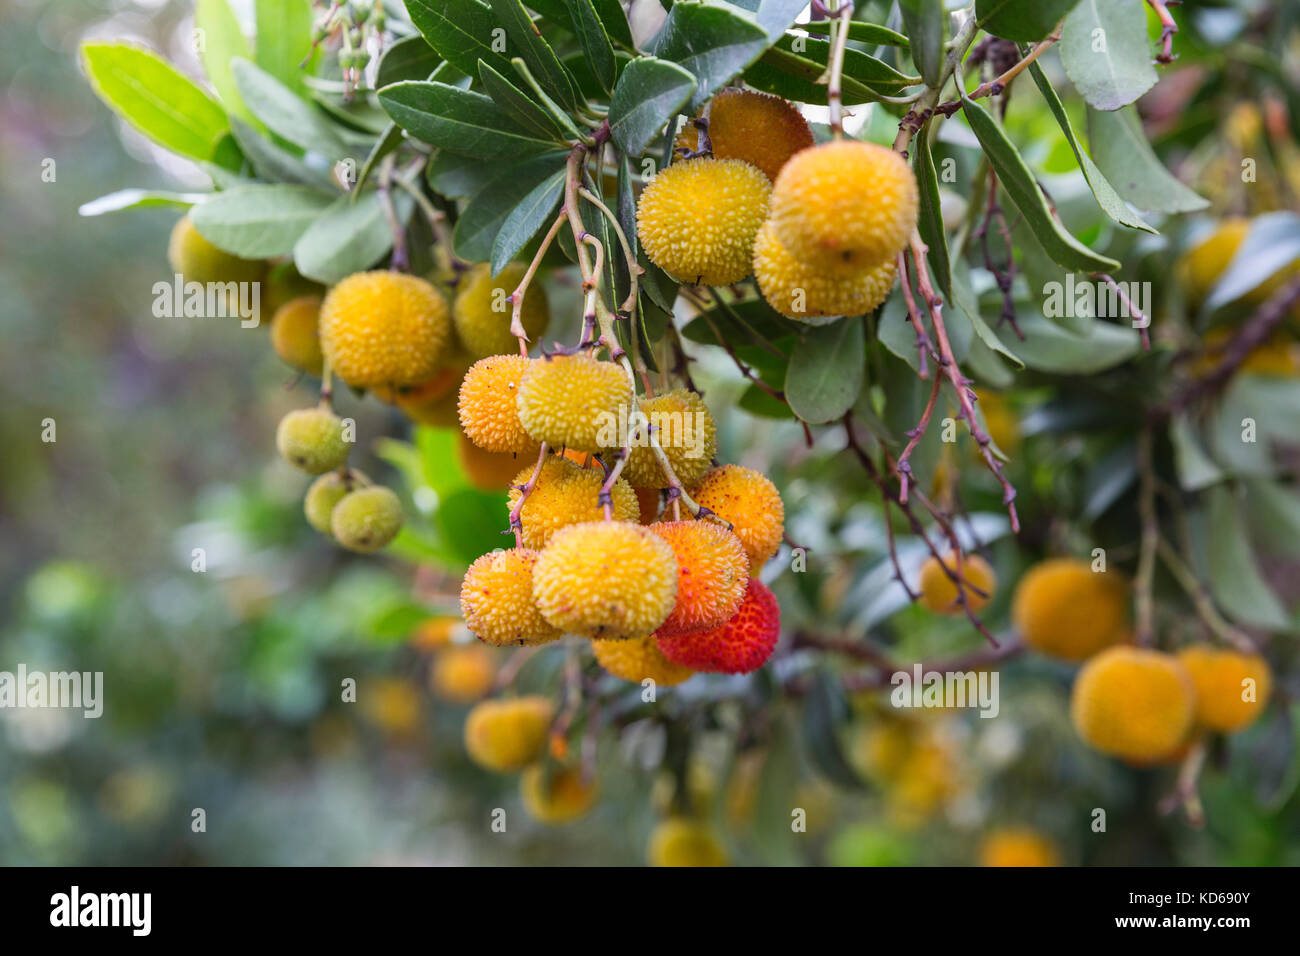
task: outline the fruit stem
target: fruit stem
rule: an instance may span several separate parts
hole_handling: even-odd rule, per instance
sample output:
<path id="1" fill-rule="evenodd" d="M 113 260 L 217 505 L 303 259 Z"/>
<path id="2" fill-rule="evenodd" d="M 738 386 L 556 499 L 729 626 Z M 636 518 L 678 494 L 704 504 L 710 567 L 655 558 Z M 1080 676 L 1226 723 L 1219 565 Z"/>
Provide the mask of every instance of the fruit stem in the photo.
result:
<path id="1" fill-rule="evenodd" d="M 536 486 L 548 451 L 548 446 L 546 442 L 542 442 L 540 446 L 536 465 L 528 481 L 520 488 L 521 494 L 519 500 L 511 510 L 509 516 L 510 527 L 514 533 L 517 547 L 522 547 L 522 525 L 521 516 L 524 505 L 527 499 Z"/>
<path id="2" fill-rule="evenodd" d="M 893 144 L 893 150 L 905 154 L 912 138 L 924 122 L 933 113 L 943 88 L 956 70 L 978 31 L 978 21 L 973 4 L 964 11 L 964 18 L 958 32 L 951 41 L 937 84 L 925 90 L 915 106 L 901 121 L 899 131 Z"/>
<path id="3" fill-rule="evenodd" d="M 1192 601 L 1198 616 L 1215 635 L 1238 651 L 1248 654 L 1258 654 L 1258 649 L 1246 634 L 1226 621 L 1214 605 L 1212 598 L 1204 584 L 1184 561 L 1169 541 L 1161 535 L 1157 544 L 1158 551 L 1167 568 Z"/>
<path id="4" fill-rule="evenodd" d="M 392 235 L 392 254 L 390 260 L 390 267 L 393 271 L 405 273 L 410 269 L 404 229 L 397 217 L 392 198 L 391 188 L 393 180 L 393 168 L 395 156 L 390 154 L 381 162 L 377 187 L 385 217 Z"/>
<path id="5" fill-rule="evenodd" d="M 630 317 L 637 304 L 638 294 L 638 277 L 646 272 L 638 263 L 623 229 L 617 218 L 604 202 L 597 196 L 585 187 L 579 186 L 579 194 L 598 208 L 606 218 L 615 232 L 625 256 L 630 280 L 630 292 L 620 307 L 619 312 Z"/>
<path id="6" fill-rule="evenodd" d="M 1161 38 L 1162 48 L 1161 53 L 1156 56 L 1156 62 L 1163 64 L 1169 64 L 1175 58 L 1172 51 L 1173 36 L 1178 32 L 1178 27 L 1168 8 L 1166 0 L 1147 0 L 1148 4 L 1156 14 L 1162 27 Z"/>
<path id="7" fill-rule="evenodd" d="M 562 210 L 544 237 L 537 251 L 520 282 L 510 296 L 512 304 L 512 316 L 510 328 L 512 335 L 518 339 L 521 356 L 528 357 L 528 339 L 522 324 L 522 306 L 527 288 L 540 265 L 542 259 L 558 232 L 566 221 L 566 213 Z"/>
<path id="8" fill-rule="evenodd" d="M 842 103 L 842 74 L 849 29 L 848 25 L 854 8 L 852 0 L 845 0 L 835 8 L 830 22 L 831 44 L 831 54 L 825 77 L 827 84 L 827 102 L 829 114 L 829 123 L 834 139 L 843 138 Z"/>
<path id="9" fill-rule="evenodd" d="M 967 98 L 974 100 L 986 96 L 999 94 L 1025 69 L 1034 62 L 1048 49 L 1059 40 L 1063 23 L 1063 20 L 1048 37 L 1039 43 L 1026 55 L 1002 74 L 991 80 L 981 83 Z"/>
<path id="10" fill-rule="evenodd" d="M 899 496 L 901 503 L 906 504 L 908 499 L 908 489 L 909 479 L 912 473 L 909 461 L 910 456 L 927 431 L 940 391 L 943 379 L 939 375 L 935 375 L 929 397 L 919 422 L 908 434 L 910 439 L 895 463 L 900 485 Z"/>

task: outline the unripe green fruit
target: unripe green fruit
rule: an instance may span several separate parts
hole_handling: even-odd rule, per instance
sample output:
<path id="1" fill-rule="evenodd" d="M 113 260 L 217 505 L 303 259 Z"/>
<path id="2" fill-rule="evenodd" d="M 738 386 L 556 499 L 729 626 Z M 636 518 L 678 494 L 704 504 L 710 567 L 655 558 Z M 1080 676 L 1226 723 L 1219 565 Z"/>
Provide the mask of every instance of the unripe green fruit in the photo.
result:
<path id="1" fill-rule="evenodd" d="M 371 483 L 367 476 L 353 468 L 346 471 L 331 471 L 321 475 L 309 486 L 304 499 L 304 512 L 308 522 L 315 530 L 327 535 L 331 534 L 331 514 L 340 500 L 353 490 L 368 487 Z"/>
<path id="2" fill-rule="evenodd" d="M 331 531 L 340 544 L 347 549 L 362 553 L 374 552 L 386 546 L 397 534 L 403 522 L 401 501 L 389 488 L 375 486 L 357 490 L 345 495 L 334 508 L 331 515 Z"/>
<path id="3" fill-rule="evenodd" d="M 281 420 L 277 429 L 276 442 L 280 454 L 290 463 L 311 474 L 320 474 L 342 466 L 347 459 L 351 445 L 344 437 L 342 420 L 327 409 L 319 407 L 292 411 Z"/>

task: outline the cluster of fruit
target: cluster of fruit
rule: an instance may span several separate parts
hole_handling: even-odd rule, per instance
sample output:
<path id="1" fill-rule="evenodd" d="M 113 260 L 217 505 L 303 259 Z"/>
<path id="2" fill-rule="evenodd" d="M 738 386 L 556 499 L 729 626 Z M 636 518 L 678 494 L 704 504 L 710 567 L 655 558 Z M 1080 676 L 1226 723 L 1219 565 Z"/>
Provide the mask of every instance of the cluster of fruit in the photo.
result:
<path id="1" fill-rule="evenodd" d="M 733 284 L 753 274 L 765 299 L 776 310 L 793 319 L 866 314 L 886 300 L 896 278 L 896 260 L 915 229 L 919 203 L 916 179 L 904 158 L 892 150 L 862 141 L 838 139 L 815 146 L 812 132 L 797 108 L 779 97 L 742 89 L 723 89 L 675 142 L 680 159 L 656 176 L 644 189 L 637 209 L 638 235 L 651 261 L 682 282 L 715 286 Z"/>

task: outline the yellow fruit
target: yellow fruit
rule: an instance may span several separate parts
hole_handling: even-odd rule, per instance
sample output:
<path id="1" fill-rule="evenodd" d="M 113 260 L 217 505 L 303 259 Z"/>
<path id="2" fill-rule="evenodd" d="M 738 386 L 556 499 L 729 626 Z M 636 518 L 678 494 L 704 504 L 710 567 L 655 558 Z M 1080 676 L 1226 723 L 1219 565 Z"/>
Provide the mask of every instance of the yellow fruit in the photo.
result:
<path id="1" fill-rule="evenodd" d="M 536 454 L 539 444 L 525 430 L 519 416 L 518 399 L 521 381 L 533 362 L 522 355 L 493 355 L 477 361 L 465 374 L 459 390 L 458 403 L 459 421 L 466 435 L 479 447 L 491 452 Z"/>
<path id="2" fill-rule="evenodd" d="M 278 356 L 290 366 L 313 375 L 321 374 L 323 363 L 318 331 L 318 318 L 321 299 L 316 296 L 305 296 L 293 300 L 280 307 L 272 317 L 270 335 L 273 348 Z"/>
<path id="3" fill-rule="evenodd" d="M 536 552 L 526 548 L 489 552 L 476 559 L 467 571 L 463 580 L 460 597 L 462 611 L 467 626 L 480 640 L 493 645 L 520 644 L 540 644 L 558 639 L 562 634 L 542 617 L 533 598 L 533 572 L 538 556 Z"/>
<path id="4" fill-rule="evenodd" d="M 1072 691 L 1071 714 L 1076 730 L 1085 743 L 1103 753 L 1135 761 L 1159 760 L 1181 745 L 1192 726 L 1195 713 L 1195 694 L 1193 682 L 1185 666 L 1174 656 L 1153 650 L 1123 646 L 1106 649 L 1090 659 L 1079 672 Z"/>
<path id="5" fill-rule="evenodd" d="M 1194 305 L 1198 305 L 1225 270 L 1249 231 L 1250 223 L 1246 218 L 1229 218 L 1222 221 L 1210 235 L 1184 254 L 1179 263 L 1179 267 L 1189 300 Z"/>
<path id="6" fill-rule="evenodd" d="M 244 259 L 223 251 L 200 234 L 188 214 L 178 220 L 171 233 L 168 246 L 168 260 L 173 271 L 181 274 L 185 281 L 201 283 L 258 282 L 264 273 L 264 263 L 260 260 Z"/>
<path id="7" fill-rule="evenodd" d="M 659 823 L 651 833 L 648 844 L 647 853 L 649 865 L 656 867 L 721 867 L 727 864 L 726 853 L 716 832 L 705 824 L 683 817 L 672 817 Z"/>
<path id="8" fill-rule="evenodd" d="M 1188 671 L 1195 687 L 1197 724 L 1214 731 L 1228 733 L 1243 729 L 1255 721 L 1267 705 L 1271 693 L 1272 675 L 1268 663 L 1262 657 L 1203 645 L 1197 645 L 1180 650 L 1178 657 Z"/>
<path id="9" fill-rule="evenodd" d="M 717 451 L 715 421 L 698 392 L 678 388 L 639 401 L 640 407 L 677 477 L 683 485 L 690 486 L 698 482 L 711 465 Z M 621 474 L 634 488 L 668 488 L 668 480 L 645 434 L 636 437 L 639 443 L 630 448 L 629 458 Z M 606 448 L 605 460 L 612 463 L 624 437 L 618 435 L 619 441 Z"/>
<path id="10" fill-rule="evenodd" d="M 459 389 L 467 372 L 467 366 L 457 365 L 442 370 L 431 380 L 421 385 L 397 390 L 393 401 L 409 419 L 420 424 L 443 428 L 456 428 L 460 425 L 458 407 Z"/>
<path id="11" fill-rule="evenodd" d="M 888 298 L 896 275 L 896 263 L 892 259 L 864 269 L 851 271 L 830 271 L 802 260 L 790 253 L 777 237 L 775 223 L 769 218 L 760 230 L 754 249 L 754 273 L 763 296 L 774 309 L 790 318 L 805 320 L 811 317 L 842 315 L 856 316 L 871 312 Z"/>
<path id="12" fill-rule="evenodd" d="M 599 492 L 605 480 L 604 473 L 599 467 L 583 468 L 567 458 L 548 457 L 543 466 L 536 485 L 524 503 L 520 516 L 522 526 L 521 541 L 525 546 L 537 549 L 545 548 L 557 530 L 571 525 L 603 520 L 604 514 L 599 498 Z M 611 490 L 612 513 L 615 521 L 635 521 L 639 513 L 636 497 L 628 484 L 619 478 Z M 513 511 L 521 496 L 520 488 L 530 479 L 535 465 L 529 465 L 516 474 L 509 492 L 509 505 Z"/>
<path id="13" fill-rule="evenodd" d="M 413 631 L 410 638 L 411 645 L 419 650 L 428 652 L 440 649 L 449 645 L 452 641 L 454 633 L 460 622 L 454 617 L 431 617 L 420 623 Z"/>
<path id="14" fill-rule="evenodd" d="M 342 466 L 346 462 L 351 445 L 345 438 L 343 421 L 324 407 L 294 410 L 284 416 L 277 427 L 276 440 L 277 448 L 284 459 L 302 470 L 312 474 L 320 474 Z"/>
<path id="15" fill-rule="evenodd" d="M 1018 584 L 1013 598 L 1012 617 L 1015 628 L 1028 646 L 1043 653 L 1071 661 L 1081 661 L 1112 645 L 1125 641 L 1129 637 L 1127 584 L 1118 573 L 1092 571 L 1087 563 L 1069 558 L 1044 560 L 1027 571 Z"/>
<path id="16" fill-rule="evenodd" d="M 484 491 L 500 491 L 508 488 L 517 474 L 520 466 L 527 456 L 487 451 L 476 445 L 462 432 L 457 435 L 456 457 L 461 469 L 474 487 Z"/>
<path id="17" fill-rule="evenodd" d="M 1300 373 L 1300 349 L 1284 334 L 1274 333 L 1269 339 L 1249 352 L 1237 368 L 1241 371 L 1271 377 L 1295 377 Z M 1211 373 L 1223 358 L 1233 334 L 1231 330 L 1221 327 L 1208 331 L 1203 339 L 1204 351 L 1192 364 L 1195 375 L 1202 376 Z"/>
<path id="18" fill-rule="evenodd" d="M 374 486 L 355 490 L 344 496 L 335 506 L 331 514 L 331 532 L 340 545 L 350 550 L 361 553 L 372 553 L 385 547 L 400 531 L 403 521 L 402 505 L 397 495 L 386 487 Z"/>
<path id="19" fill-rule="evenodd" d="M 673 608 L 677 589 L 677 565 L 671 546 L 645 527 L 626 521 L 601 521 L 567 526 L 556 531 L 534 567 L 534 596 L 545 619 L 561 630 L 594 638 L 623 638 L 646 637 L 662 624 Z"/>
<path id="20" fill-rule="evenodd" d="M 520 781 L 522 799 L 526 811 L 534 819 L 543 824 L 559 825 L 571 822 L 586 815 L 596 803 L 600 790 L 595 779 L 583 781 L 581 768 L 577 766 L 563 767 L 549 774 L 545 765 L 536 764 L 524 771 Z"/>
<path id="21" fill-rule="evenodd" d="M 902 251 L 917 223 L 918 191 L 915 178 L 905 159 L 889 148 L 854 140 L 837 140 L 800 151 L 784 166 L 772 189 L 771 216 L 777 239 L 795 258 L 809 267 L 845 272 L 861 272 L 893 259 Z"/>
<path id="22" fill-rule="evenodd" d="M 915 729 L 910 722 L 897 720 L 881 720 L 873 723 L 858 734 L 852 751 L 855 763 L 866 775 L 880 784 L 892 782 L 900 773 L 915 750 Z"/>
<path id="23" fill-rule="evenodd" d="M 585 354 L 568 356 L 560 355 L 533 360 L 525 371 L 518 388 L 517 405 L 519 419 L 528 435 L 538 442 L 546 442 L 553 448 L 595 452 L 621 438 L 620 423 L 627 420 L 635 400 L 630 379 L 618 363 L 598 360 Z"/>
<path id="24" fill-rule="evenodd" d="M 470 355 L 475 358 L 518 352 L 520 343 L 509 331 L 514 308 L 510 297 L 526 273 L 526 267 L 518 263 L 507 264 L 495 279 L 490 276 L 490 264 L 484 263 L 475 266 L 461 278 L 459 289 L 453 307 L 453 319 L 458 338 Z M 523 298 L 521 320 L 528 339 L 533 342 L 546 331 L 550 316 L 545 290 L 535 278 L 529 284 Z"/>
<path id="25" fill-rule="evenodd" d="M 685 520 L 657 523 L 648 527 L 669 543 L 673 550 L 678 566 L 677 599 L 671 614 L 656 632 L 656 636 L 670 636 L 719 627 L 733 617 L 745 595 L 749 581 L 749 560 L 737 536 L 722 526 L 710 521 Z"/>
<path id="26" fill-rule="evenodd" d="M 751 273 L 754 240 L 767 213 L 771 185 L 760 169 L 738 160 L 702 158 L 676 163 L 658 173 L 642 192 L 637 211 L 639 237 L 650 260 L 676 279 L 689 284 L 727 285 L 741 280 Z"/>
<path id="27" fill-rule="evenodd" d="M 917 744 L 900 769 L 887 795 L 887 803 L 892 817 L 899 825 L 910 828 L 921 825 L 955 795 L 959 788 L 959 768 L 949 746 L 941 740 L 927 739 Z"/>
<path id="28" fill-rule="evenodd" d="M 661 653 L 654 636 L 623 640 L 611 639 L 593 641 L 592 646 L 596 660 L 607 672 L 621 679 L 634 683 L 650 680 L 660 686 L 672 686 L 682 683 L 694 674 L 693 670 L 674 663 Z"/>
<path id="29" fill-rule="evenodd" d="M 369 721 L 388 733 L 400 736 L 408 735 L 416 729 L 420 714 L 420 702 L 418 693 L 408 681 L 397 678 L 379 678 L 363 684 L 358 697 L 364 715 Z"/>
<path id="30" fill-rule="evenodd" d="M 964 614 L 965 610 L 959 599 L 958 587 L 943 569 L 945 565 L 952 573 L 957 573 L 956 555 L 949 551 L 942 564 L 933 556 L 927 558 L 921 568 L 919 602 L 931 612 L 954 615 Z M 974 554 L 967 554 L 962 557 L 961 575 L 964 579 L 961 588 L 965 595 L 966 604 L 972 612 L 980 612 L 992 598 L 996 584 L 996 577 L 993 570 L 983 558 Z"/>
<path id="31" fill-rule="evenodd" d="M 987 433 L 997 447 L 1009 456 L 1014 454 L 1019 448 L 1021 438 L 1018 415 L 1003 396 L 997 393 L 977 389 L 978 408 L 982 412 Z"/>
<path id="32" fill-rule="evenodd" d="M 334 374 L 355 388 L 393 387 L 417 384 L 431 379 L 438 372 L 452 342 L 452 327 L 446 300 L 428 281 L 414 276 L 388 271 L 375 271 L 351 275 L 334 286 L 323 301 L 320 317 L 321 348 Z"/>
<path id="33" fill-rule="evenodd" d="M 707 139 L 713 158 L 742 160 L 758 168 L 771 180 L 775 180 L 781 168 L 793 154 L 814 144 L 812 131 L 797 107 L 780 97 L 749 90 L 726 88 L 715 94 L 707 108 Z M 675 157 L 683 155 L 678 150 L 698 152 L 701 147 L 699 128 L 688 122 L 674 142 Z"/>
<path id="34" fill-rule="evenodd" d="M 371 482 L 364 474 L 355 469 L 329 471 L 315 479 L 309 487 L 304 499 L 304 512 L 309 524 L 316 530 L 324 534 L 331 534 L 331 516 L 334 508 L 343 497 L 356 488 L 369 486 Z"/>
<path id="35" fill-rule="evenodd" d="M 979 851 L 979 864 L 986 867 L 1053 867 L 1061 865 L 1059 853 L 1052 841 L 1038 831 L 1023 827 L 1008 827 L 992 831 L 982 841 Z"/>
<path id="36" fill-rule="evenodd" d="M 492 687 L 496 675 L 495 658 L 491 649 L 481 643 L 447 647 L 435 656 L 430 676 L 431 688 L 436 695 L 452 703 L 470 703 L 484 697 Z"/>
<path id="37" fill-rule="evenodd" d="M 555 712 L 551 703 L 546 697 L 533 695 L 483 702 L 472 708 L 466 718 L 464 729 L 464 742 L 467 753 L 474 762 L 487 769 L 499 772 L 512 772 L 522 770 L 540 758 L 545 750 L 548 731 Z"/>
<path id="38" fill-rule="evenodd" d="M 784 505 L 774 484 L 760 473 L 737 465 L 725 465 L 707 472 L 701 482 L 691 493 L 697 504 L 708 509 L 730 524 L 747 552 L 754 573 L 778 551 L 784 532 Z"/>

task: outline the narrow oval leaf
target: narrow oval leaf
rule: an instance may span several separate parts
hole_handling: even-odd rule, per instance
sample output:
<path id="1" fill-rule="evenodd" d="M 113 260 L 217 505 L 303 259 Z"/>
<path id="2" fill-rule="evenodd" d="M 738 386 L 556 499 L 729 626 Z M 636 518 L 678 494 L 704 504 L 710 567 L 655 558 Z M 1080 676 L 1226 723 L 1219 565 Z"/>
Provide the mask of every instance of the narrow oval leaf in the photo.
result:
<path id="1" fill-rule="evenodd" d="M 602 23 L 607 34 L 611 41 L 635 53 L 635 46 L 628 19 L 620 0 L 592 0 L 592 4 Z"/>
<path id="2" fill-rule="evenodd" d="M 564 166 L 565 153 L 553 153 L 532 158 L 526 161 L 503 169 L 478 191 L 466 206 L 457 220 L 453 235 L 453 244 L 456 254 L 467 261 L 476 262 L 490 261 L 497 235 L 510 214 L 541 183 L 553 176 L 559 166 Z"/>
<path id="3" fill-rule="evenodd" d="M 227 116 L 221 105 L 196 84 L 154 53 L 144 48 L 127 44 L 92 42 L 81 47 L 84 69 L 97 95 L 115 112 L 144 135 L 173 152 L 199 160 L 211 160 L 219 143 L 229 130 Z"/>
<path id="4" fill-rule="evenodd" d="M 891 46 L 907 49 L 910 44 L 907 36 L 880 25 L 852 20 L 849 24 L 849 38 L 866 44 Z M 819 20 L 795 25 L 799 29 L 822 35 L 829 35 L 829 20 Z"/>
<path id="5" fill-rule="evenodd" d="M 384 88 L 378 95 L 380 103 L 393 120 L 418 139 L 453 152 L 489 159 L 514 158 L 554 146 L 555 142 L 524 128 L 487 96 L 441 83 L 408 81 Z"/>
<path id="6" fill-rule="evenodd" d="M 384 53 L 380 61 L 375 83 L 377 89 L 405 80 L 426 80 L 443 60 L 422 36 L 409 36 L 396 41 Z"/>
<path id="7" fill-rule="evenodd" d="M 539 184 L 513 208 L 504 221 L 493 242 L 491 258 L 491 274 L 495 277 L 539 231 L 551 223 L 560 204 L 567 167 L 561 165 L 552 175 Z"/>
<path id="8" fill-rule="evenodd" d="M 478 76 L 477 64 L 480 59 L 490 64 L 501 73 L 509 59 L 492 47 L 499 28 L 491 9 L 479 0 L 405 0 L 406 7 L 412 21 L 432 48 L 445 60 L 466 76 Z"/>
<path id="9" fill-rule="evenodd" d="M 330 193 L 307 186 L 275 184 L 243 186 L 222 191 L 194 209 L 191 216 L 196 228 L 203 236 L 223 250 L 245 258 L 261 258 L 290 254 L 298 240 L 336 199 Z"/>
<path id="10" fill-rule="evenodd" d="M 256 38 L 256 62 L 259 67 L 294 92 L 303 92 L 304 63 L 319 54 L 313 53 L 311 37 L 314 16 L 310 0 L 255 0 Z"/>
<path id="11" fill-rule="evenodd" d="M 1155 155 L 1131 106 L 1123 109 L 1107 112 L 1087 109 L 1087 132 L 1093 158 L 1120 196 L 1142 210 L 1170 213 L 1189 212 L 1206 208 L 1210 203 L 1171 175 Z"/>
<path id="12" fill-rule="evenodd" d="M 479 62 L 480 77 L 484 88 L 493 101 L 507 113 L 522 127 L 541 137 L 552 139 L 560 143 L 565 142 L 562 130 L 547 110 L 537 104 L 525 93 L 485 62 Z"/>
<path id="13" fill-rule="evenodd" d="M 1130 327 L 1094 321 L 1087 335 L 1078 335 L 1046 319 L 1036 312 L 1025 311 L 1017 316 L 1017 323 L 1024 337 L 1016 342 L 1016 353 L 1028 368 L 1053 374 L 1070 375 L 1089 375 L 1120 365 L 1138 354 L 1141 344 L 1139 334 Z"/>
<path id="14" fill-rule="evenodd" d="M 697 80 L 697 85 L 688 106 L 693 112 L 727 83 L 757 59 L 768 45 L 767 35 L 760 27 L 738 14 L 724 8 L 690 3 L 674 4 L 659 32 L 648 45 L 648 51 L 661 59 L 673 61 L 685 67 Z"/>
<path id="15" fill-rule="evenodd" d="M 392 249 L 393 235 L 378 192 L 371 190 L 354 202 L 347 196 L 342 196 L 326 209 L 302 235 L 293 248 L 294 263 L 302 275 L 326 284 L 333 284 L 353 273 L 366 270 L 374 265 Z M 404 193 L 397 193 L 392 196 L 394 209 L 399 222 L 405 222 L 410 215 L 412 200 Z"/>
<path id="16" fill-rule="evenodd" d="M 927 257 L 940 289 L 951 300 L 952 294 L 949 257 L 940 200 L 937 175 L 927 135 L 929 131 L 928 124 L 913 138 L 914 164 L 920 195 L 920 205 L 917 228 L 928 249 Z"/>
<path id="17" fill-rule="evenodd" d="M 1046 198 L 1019 152 L 993 117 L 977 103 L 963 96 L 963 112 L 995 171 L 1001 184 L 1046 252 L 1058 263 L 1068 268 L 1088 272 L 1112 272 L 1119 269 L 1120 262 L 1094 252 L 1065 230 L 1053 214 Z"/>
<path id="18" fill-rule="evenodd" d="M 237 116 L 251 123 L 257 122 L 240 97 L 230 65 L 234 57 L 251 58 L 252 52 L 248 39 L 244 36 L 239 23 L 226 0 L 198 0 L 195 9 L 194 19 L 196 31 L 202 31 L 203 40 L 200 57 L 209 80 L 230 115 Z"/>
<path id="19" fill-rule="evenodd" d="M 624 70 L 615 87 L 610 101 L 609 118 L 611 136 L 618 147 L 628 156 L 641 156 L 670 119 L 674 117 L 689 99 L 696 86 L 696 80 L 690 72 L 678 64 L 647 56 L 633 60 Z"/>
<path id="20" fill-rule="evenodd" d="M 543 38 L 520 0 L 489 0 L 492 10 L 500 24 L 505 30 L 513 46 L 508 51 L 508 55 L 521 57 L 547 94 L 567 110 L 577 107 L 577 98 L 572 80 L 548 42 Z"/>
<path id="21" fill-rule="evenodd" d="M 809 329 L 795 348 L 791 356 L 783 390 L 791 408 L 800 419 L 812 424 L 826 423 L 843 416 L 857 399 L 864 379 L 864 342 L 863 323 L 860 317 L 846 317 L 834 323 Z"/>
<path id="22" fill-rule="evenodd" d="M 993 35 L 1006 39 L 1024 42 L 1035 42 L 1045 39 L 1065 15 L 1069 12 L 1079 0 L 977 0 L 976 9 L 979 25 Z"/>
<path id="23" fill-rule="evenodd" d="M 944 8 L 943 0 L 900 0 L 899 7 L 910 43 L 911 56 L 921 75 L 929 86 L 934 87 L 938 85 L 944 61 L 948 15 Z"/>
<path id="24" fill-rule="evenodd" d="M 256 117 L 270 130 L 287 141 L 305 150 L 319 153 L 331 159 L 338 160 L 348 155 L 348 150 L 328 118 L 314 106 L 297 95 L 276 78 L 249 61 L 237 58 L 232 66 L 236 82 L 243 100 Z"/>
<path id="25" fill-rule="evenodd" d="M 78 209 L 79 216 L 93 217 L 113 212 L 139 208 L 168 207 L 188 208 L 207 199 L 209 194 L 191 193 L 178 193 L 137 189 L 125 189 L 105 195 L 81 205 Z"/>
<path id="26" fill-rule="evenodd" d="M 303 159 L 265 138 L 250 126 L 232 117 L 231 122 L 231 132 L 241 151 L 259 178 L 272 182 L 283 182 L 324 187 L 332 186 L 331 178 L 325 171 L 308 165 Z"/>
<path id="27" fill-rule="evenodd" d="M 1079 0 L 1078 4 L 1064 20 L 1059 50 L 1063 65 L 1070 80 L 1089 105 L 1096 109 L 1110 111 L 1132 103 L 1155 85 L 1158 77 L 1152 61 L 1146 29 L 1146 11 L 1144 5 L 1123 0 Z"/>
<path id="28" fill-rule="evenodd" d="M 571 20 L 589 66 L 606 93 L 614 87 L 616 64 L 614 50 L 606 29 L 591 0 L 568 0 L 568 8 Z"/>
<path id="29" fill-rule="evenodd" d="M 1230 617 L 1243 624 L 1274 630 L 1292 630 L 1288 614 L 1262 575 L 1254 555 L 1245 521 L 1231 492 L 1226 486 L 1219 485 L 1209 489 L 1209 514 L 1207 551 L 1208 563 L 1208 584 L 1218 604 Z"/>

